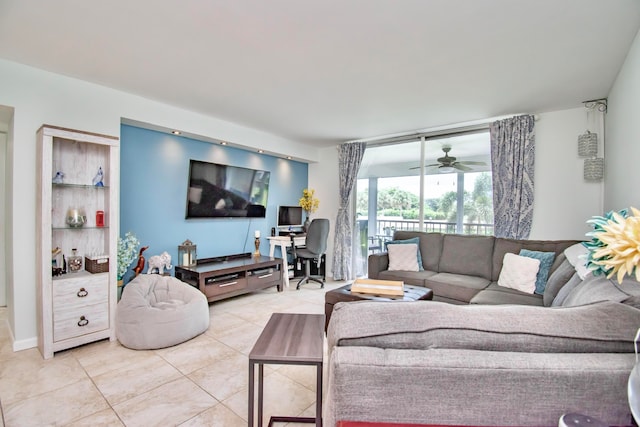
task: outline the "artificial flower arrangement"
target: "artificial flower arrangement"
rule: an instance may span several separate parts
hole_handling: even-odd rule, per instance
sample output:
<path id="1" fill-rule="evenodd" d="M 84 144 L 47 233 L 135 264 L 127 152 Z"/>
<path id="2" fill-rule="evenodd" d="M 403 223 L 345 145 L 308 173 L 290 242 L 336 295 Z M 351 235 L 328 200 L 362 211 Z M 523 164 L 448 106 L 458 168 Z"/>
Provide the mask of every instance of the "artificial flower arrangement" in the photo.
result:
<path id="1" fill-rule="evenodd" d="M 132 232 L 126 232 L 124 239 L 118 237 L 117 271 L 117 277 L 119 281 L 122 280 L 130 265 L 137 257 L 137 252 L 140 242 Z"/>
<path id="2" fill-rule="evenodd" d="M 586 266 L 596 275 L 605 274 L 609 279 L 616 275 L 618 283 L 621 283 L 626 275 L 635 275 L 635 279 L 640 282 L 640 210 L 631 206 L 630 211 L 624 209 L 618 212 L 611 211 L 602 216 L 596 216 L 586 222 L 593 225 L 594 230 L 586 234 L 593 239 L 589 242 L 583 244 L 589 249 Z"/>
<path id="3" fill-rule="evenodd" d="M 314 197 L 315 190 L 311 189 L 303 189 L 303 195 L 299 201 L 299 206 L 303 208 L 307 214 L 308 218 L 309 214 L 315 212 L 319 207 L 319 200 Z"/>

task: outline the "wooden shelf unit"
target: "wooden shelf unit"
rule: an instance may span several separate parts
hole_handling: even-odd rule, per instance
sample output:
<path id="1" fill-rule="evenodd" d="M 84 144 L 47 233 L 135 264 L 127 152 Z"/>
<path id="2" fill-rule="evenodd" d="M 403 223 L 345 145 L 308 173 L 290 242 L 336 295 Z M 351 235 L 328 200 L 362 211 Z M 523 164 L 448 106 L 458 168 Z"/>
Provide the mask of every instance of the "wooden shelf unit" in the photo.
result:
<path id="1" fill-rule="evenodd" d="M 119 224 L 119 138 L 47 125 L 43 125 L 37 132 L 37 245 L 36 249 L 38 348 L 45 359 L 53 357 L 55 352 L 106 338 L 115 340 L 115 311 L 117 300 L 117 243 Z M 83 260 L 85 255 L 100 254 L 109 256 L 108 272 L 92 274 L 84 269 L 54 277 L 52 271 L 52 249 L 59 247 L 67 259 L 75 247 Z M 65 222 L 67 210 L 72 207 L 84 210 L 86 221 L 83 227 L 71 228 Z M 94 186 L 92 180 L 101 166 L 104 186 Z M 98 210 L 104 211 L 105 223 L 102 228 L 96 223 L 96 214 Z M 53 183 L 52 179 L 59 170 L 64 173 L 63 183 Z"/>

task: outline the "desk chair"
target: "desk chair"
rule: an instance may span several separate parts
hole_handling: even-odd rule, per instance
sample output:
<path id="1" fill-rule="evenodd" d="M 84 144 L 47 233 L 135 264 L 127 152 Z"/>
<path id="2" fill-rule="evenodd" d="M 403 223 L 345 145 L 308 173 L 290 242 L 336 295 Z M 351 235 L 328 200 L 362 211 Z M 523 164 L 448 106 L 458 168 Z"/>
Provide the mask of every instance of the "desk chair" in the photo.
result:
<path id="1" fill-rule="evenodd" d="M 313 219 L 306 233 L 306 240 L 304 248 L 300 246 L 296 247 L 293 235 L 291 238 L 291 247 L 294 260 L 301 259 L 305 264 L 305 275 L 298 283 L 296 289 L 299 290 L 301 285 L 310 281 L 314 281 L 321 284 L 321 288 L 324 288 L 324 279 L 320 276 L 311 276 L 310 271 L 311 261 L 316 262 L 319 266 L 322 261 L 322 256 L 325 252 L 327 247 L 327 240 L 329 232 L 329 219 Z"/>

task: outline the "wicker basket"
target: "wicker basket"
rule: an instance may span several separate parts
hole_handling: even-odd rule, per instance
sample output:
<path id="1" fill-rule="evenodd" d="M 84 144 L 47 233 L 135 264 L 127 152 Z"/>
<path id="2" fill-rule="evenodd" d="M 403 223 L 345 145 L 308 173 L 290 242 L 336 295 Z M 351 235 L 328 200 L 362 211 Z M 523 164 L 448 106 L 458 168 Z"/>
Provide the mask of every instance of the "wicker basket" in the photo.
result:
<path id="1" fill-rule="evenodd" d="M 103 273 L 109 271 L 109 258 L 106 254 L 102 256 L 85 257 L 85 270 L 91 273 Z"/>

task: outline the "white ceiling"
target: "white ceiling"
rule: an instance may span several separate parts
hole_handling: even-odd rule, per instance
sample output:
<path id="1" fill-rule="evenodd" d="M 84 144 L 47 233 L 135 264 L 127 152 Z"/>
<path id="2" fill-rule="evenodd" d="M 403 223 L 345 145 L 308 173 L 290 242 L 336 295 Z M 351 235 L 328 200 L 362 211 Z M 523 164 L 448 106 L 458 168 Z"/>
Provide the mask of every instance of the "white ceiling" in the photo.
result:
<path id="1" fill-rule="evenodd" d="M 405 0 L 115 0 L 100 2 L 69 0 L 0 0 L 0 58 L 14 61 L 115 88 L 302 142 L 321 146 L 368 137 L 411 131 L 517 113 L 532 113 L 579 107 L 582 101 L 606 97 L 640 24 L 640 0 Z"/>

